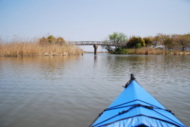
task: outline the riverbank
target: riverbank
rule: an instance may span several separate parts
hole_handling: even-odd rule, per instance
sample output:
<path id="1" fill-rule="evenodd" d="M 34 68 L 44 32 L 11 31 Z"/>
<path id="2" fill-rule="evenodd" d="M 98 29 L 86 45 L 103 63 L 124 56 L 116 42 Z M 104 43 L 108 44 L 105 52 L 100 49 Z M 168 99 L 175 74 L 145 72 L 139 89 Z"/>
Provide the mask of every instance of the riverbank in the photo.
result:
<path id="1" fill-rule="evenodd" d="M 152 48 L 138 48 L 136 49 L 127 49 L 121 50 L 118 54 L 129 54 L 144 55 L 190 55 L 190 51 L 172 51 L 160 49 Z M 117 52 L 115 53 L 117 54 Z"/>
<path id="2" fill-rule="evenodd" d="M 33 56 L 60 56 L 77 55 L 82 55 L 83 53 L 83 51 L 79 48 L 73 45 L 69 45 L 63 44 L 65 45 L 52 44 L 48 44 L 42 45 L 38 43 L 32 42 L 34 43 L 24 42 L 15 42 L 11 43 L 6 43 L 0 44 L 0 56 L 11 57 L 16 57 Z"/>

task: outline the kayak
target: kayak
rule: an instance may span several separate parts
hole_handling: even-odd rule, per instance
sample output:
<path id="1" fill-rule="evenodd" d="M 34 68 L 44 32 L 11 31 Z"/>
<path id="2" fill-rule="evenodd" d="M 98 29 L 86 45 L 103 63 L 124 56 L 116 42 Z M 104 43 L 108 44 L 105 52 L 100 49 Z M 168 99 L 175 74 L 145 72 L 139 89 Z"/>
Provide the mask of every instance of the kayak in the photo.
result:
<path id="1" fill-rule="evenodd" d="M 112 104 L 101 113 L 100 114 L 89 127 L 186 127 L 183 123 L 179 121 L 171 111 L 167 109 L 159 102 L 144 89 L 136 80 L 133 74 L 131 74 L 131 78 L 128 83 L 123 87 L 125 88 L 123 91 L 112 103 Z"/>

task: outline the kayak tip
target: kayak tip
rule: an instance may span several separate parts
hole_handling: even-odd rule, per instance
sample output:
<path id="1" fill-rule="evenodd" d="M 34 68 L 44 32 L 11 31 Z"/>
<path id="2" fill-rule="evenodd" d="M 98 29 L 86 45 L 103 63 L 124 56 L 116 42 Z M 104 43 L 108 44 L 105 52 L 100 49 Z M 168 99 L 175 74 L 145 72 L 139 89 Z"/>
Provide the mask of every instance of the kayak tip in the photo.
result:
<path id="1" fill-rule="evenodd" d="M 126 88 L 134 79 L 135 81 L 135 77 L 134 74 L 131 73 L 131 77 L 129 81 L 125 84 L 126 85 L 122 87 Z"/>
<path id="2" fill-rule="evenodd" d="M 134 80 L 135 80 L 134 74 L 131 74 L 131 81 Z"/>

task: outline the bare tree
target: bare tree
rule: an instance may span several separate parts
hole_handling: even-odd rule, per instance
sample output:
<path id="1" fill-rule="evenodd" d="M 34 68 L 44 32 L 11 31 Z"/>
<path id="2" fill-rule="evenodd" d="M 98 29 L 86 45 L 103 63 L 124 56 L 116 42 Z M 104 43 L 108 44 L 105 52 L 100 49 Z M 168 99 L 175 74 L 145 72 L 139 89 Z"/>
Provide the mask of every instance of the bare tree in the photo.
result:
<path id="1" fill-rule="evenodd" d="M 156 41 L 160 42 L 163 46 L 164 44 L 165 49 L 168 49 L 172 43 L 172 38 L 168 35 L 159 33 L 156 37 L 155 36 Z"/>
<path id="2" fill-rule="evenodd" d="M 188 34 L 184 35 L 173 35 L 173 37 L 175 41 L 178 46 L 178 47 L 181 51 L 185 51 L 185 47 L 186 48 L 190 47 L 190 35 Z"/>

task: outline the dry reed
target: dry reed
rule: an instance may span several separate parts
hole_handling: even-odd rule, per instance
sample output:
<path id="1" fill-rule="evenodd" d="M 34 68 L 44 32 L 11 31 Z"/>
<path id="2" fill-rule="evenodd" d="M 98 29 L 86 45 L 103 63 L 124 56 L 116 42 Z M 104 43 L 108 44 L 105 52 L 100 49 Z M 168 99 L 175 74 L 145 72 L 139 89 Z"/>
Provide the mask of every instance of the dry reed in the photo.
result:
<path id="1" fill-rule="evenodd" d="M 129 54 L 133 54 L 146 55 L 190 55 L 190 51 L 170 51 L 161 49 L 149 48 L 141 48 L 137 49 L 128 49 Z"/>
<path id="2" fill-rule="evenodd" d="M 77 47 L 73 45 L 60 45 L 56 44 L 46 45 L 40 45 L 39 43 L 35 43 L 19 42 L 15 42 L 11 43 L 6 43 L 0 44 L 0 56 L 20 57 L 27 56 L 57 56 L 74 55 L 79 55 L 83 54 L 83 51 Z"/>

